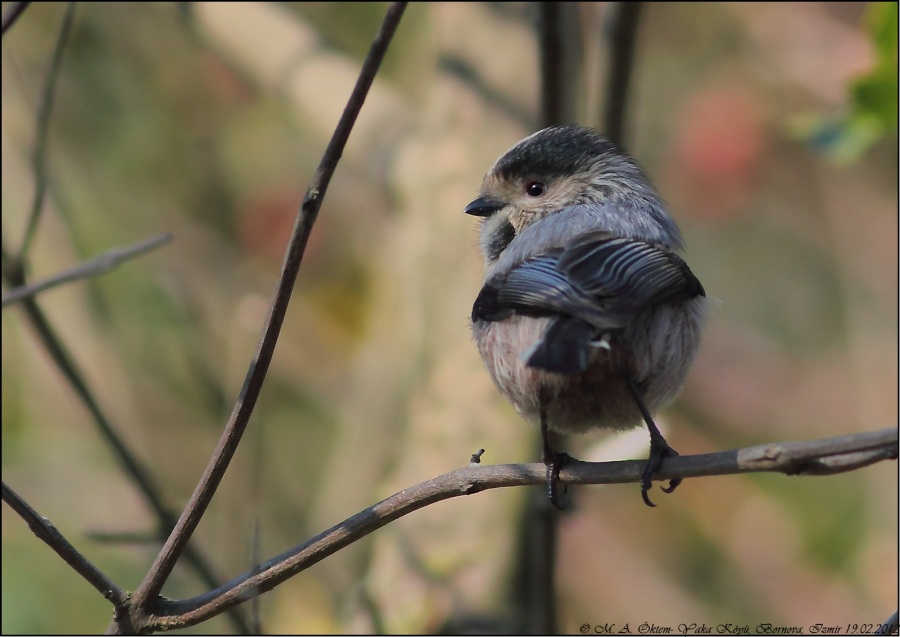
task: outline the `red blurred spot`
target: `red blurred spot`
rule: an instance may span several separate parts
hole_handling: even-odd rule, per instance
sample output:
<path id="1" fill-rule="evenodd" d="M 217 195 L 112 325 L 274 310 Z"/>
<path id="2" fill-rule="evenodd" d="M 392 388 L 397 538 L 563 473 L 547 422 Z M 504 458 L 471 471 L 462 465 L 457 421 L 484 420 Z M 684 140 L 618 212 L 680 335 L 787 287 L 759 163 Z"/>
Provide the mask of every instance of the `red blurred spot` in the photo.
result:
<path id="1" fill-rule="evenodd" d="M 289 190 L 270 190 L 257 193 L 256 197 L 245 202 L 239 211 L 239 239 L 244 249 L 279 265 L 282 261 L 293 229 L 295 219 L 303 198 L 303 192 Z M 306 256 L 313 257 L 320 242 L 314 239 L 323 232 L 317 225 L 318 232 L 313 233 L 308 244 Z"/>
<path id="2" fill-rule="evenodd" d="M 684 106 L 678 117 L 677 127 L 671 151 L 671 192 L 677 192 L 679 207 L 684 214 L 707 219 L 725 218 L 740 212 L 755 188 L 768 137 L 764 107 L 755 94 L 741 87 L 720 85 L 705 88 L 695 93 Z"/>

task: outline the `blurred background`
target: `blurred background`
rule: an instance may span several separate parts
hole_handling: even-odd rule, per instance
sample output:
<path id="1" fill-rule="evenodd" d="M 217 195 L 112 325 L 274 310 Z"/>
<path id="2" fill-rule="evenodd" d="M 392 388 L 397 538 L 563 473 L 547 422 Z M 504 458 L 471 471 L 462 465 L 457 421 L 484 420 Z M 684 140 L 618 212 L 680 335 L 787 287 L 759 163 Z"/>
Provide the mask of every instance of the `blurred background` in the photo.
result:
<path id="1" fill-rule="evenodd" d="M 44 278 L 105 251 L 170 231 L 174 241 L 99 278 L 47 291 L 39 299 L 122 438 L 156 477 L 168 506 L 180 511 L 205 466 L 236 398 L 259 336 L 296 213 L 386 8 L 384 3 L 78 4 L 52 104 L 47 151 L 48 191 L 29 259 L 30 280 Z M 687 240 L 686 258 L 716 305 L 682 397 L 658 419 L 670 443 L 684 455 L 870 431 L 898 425 L 898 281 L 897 4 L 838 3 L 647 3 L 642 7 L 624 142 L 658 186 Z M 462 213 L 492 161 L 539 125 L 540 86 L 535 9 L 526 3 L 422 3 L 409 6 L 323 203 L 268 378 L 242 446 L 194 539 L 224 582 L 401 489 L 462 466 L 482 447 L 484 463 L 534 462 L 539 458 L 538 436 L 495 391 L 470 339 L 468 316 L 482 279 L 476 220 Z M 883 622 L 897 605 L 897 463 L 891 462 L 828 478 L 752 475 L 688 480 L 670 497 L 655 491 L 656 510 L 642 504 L 637 485 L 570 488 L 574 503 L 558 524 L 556 577 L 559 631 L 573 633 L 583 624 L 639 624 L 838 625 Z M 256 612 L 262 629 L 270 633 L 527 631 L 526 505 L 537 489 L 516 488 L 454 499 L 411 513 L 260 597 Z M 2 314 L 2 474 L 7 482 L 120 586 L 135 589 L 158 551 L 156 542 L 109 541 L 152 534 L 156 521 L 17 307 Z M 66 4 L 34 3 L 2 40 L 2 230 L 5 249 L 19 250 L 33 196 L 37 112 Z M 97 632 L 107 626 L 111 607 L 2 506 L 2 633 Z M 573 30 L 584 52 L 571 66 L 579 79 L 578 122 L 599 126 L 605 102 L 609 4 L 579 4 Z M 567 452 L 584 460 L 646 458 L 644 429 L 620 436 L 598 432 L 567 440 Z M 179 566 L 162 593 L 181 599 L 206 590 L 190 569 Z M 220 617 L 185 632 L 231 632 L 229 620 Z"/>

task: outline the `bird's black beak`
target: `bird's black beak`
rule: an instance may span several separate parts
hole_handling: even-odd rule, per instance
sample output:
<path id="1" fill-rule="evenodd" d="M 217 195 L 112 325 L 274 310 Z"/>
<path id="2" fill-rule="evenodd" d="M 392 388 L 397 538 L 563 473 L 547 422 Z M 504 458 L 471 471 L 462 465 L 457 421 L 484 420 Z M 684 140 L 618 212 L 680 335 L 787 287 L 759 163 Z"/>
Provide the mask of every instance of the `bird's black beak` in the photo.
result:
<path id="1" fill-rule="evenodd" d="M 504 204 L 488 197 L 479 197 L 471 202 L 465 207 L 464 212 L 471 215 L 482 217 L 489 217 L 495 212 L 503 208 Z"/>

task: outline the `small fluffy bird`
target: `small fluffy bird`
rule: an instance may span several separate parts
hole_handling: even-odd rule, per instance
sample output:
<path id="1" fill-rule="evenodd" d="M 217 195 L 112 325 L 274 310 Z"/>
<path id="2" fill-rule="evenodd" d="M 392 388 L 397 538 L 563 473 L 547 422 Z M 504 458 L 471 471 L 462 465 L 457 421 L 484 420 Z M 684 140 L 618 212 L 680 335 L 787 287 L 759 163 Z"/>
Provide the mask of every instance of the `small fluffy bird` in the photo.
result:
<path id="1" fill-rule="evenodd" d="M 544 128 L 519 142 L 500 157 L 485 175 L 479 196 L 464 211 L 481 219 L 480 245 L 485 261 L 486 277 L 472 309 L 472 329 L 477 348 L 496 386 L 526 419 L 540 423 L 550 500 L 558 506 L 556 488 L 560 467 L 569 456 L 551 449 L 548 430 L 577 434 L 595 428 L 624 430 L 645 422 L 650 432 L 650 456 L 641 480 L 642 498 L 654 507 L 647 494 L 653 477 L 666 457 L 677 455 L 657 429 L 650 413 L 674 400 L 697 351 L 706 312 L 705 288 L 675 251 L 683 247 L 681 234 L 646 175 L 631 157 L 593 129 L 572 125 Z M 664 491 L 671 492 L 681 480 L 673 480 Z"/>

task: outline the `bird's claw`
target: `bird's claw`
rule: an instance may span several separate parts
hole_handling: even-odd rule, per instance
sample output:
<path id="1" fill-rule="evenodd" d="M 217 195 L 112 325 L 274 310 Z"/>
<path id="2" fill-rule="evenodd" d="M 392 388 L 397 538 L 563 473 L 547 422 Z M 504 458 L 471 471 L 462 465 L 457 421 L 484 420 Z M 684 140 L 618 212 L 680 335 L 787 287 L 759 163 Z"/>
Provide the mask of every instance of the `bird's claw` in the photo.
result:
<path id="1" fill-rule="evenodd" d="M 642 499 L 647 506 L 653 507 L 657 506 L 649 499 L 648 492 L 652 487 L 652 478 L 660 469 L 665 458 L 679 456 L 678 452 L 674 449 L 663 439 L 659 443 L 655 440 L 651 440 L 650 455 L 641 477 L 641 481 Z M 660 488 L 663 492 L 668 494 L 673 492 L 679 485 L 682 481 L 681 477 L 669 481 L 669 486 Z"/>
<path id="2" fill-rule="evenodd" d="M 543 460 L 546 466 L 547 486 L 547 491 L 549 500 L 552 505 L 559 510 L 563 510 L 565 506 L 558 492 L 557 486 L 559 481 L 559 473 L 562 468 L 570 458 L 568 454 L 561 452 L 553 452 L 547 453 L 545 449 Z M 565 496 L 566 490 L 564 484 L 562 496 Z"/>

